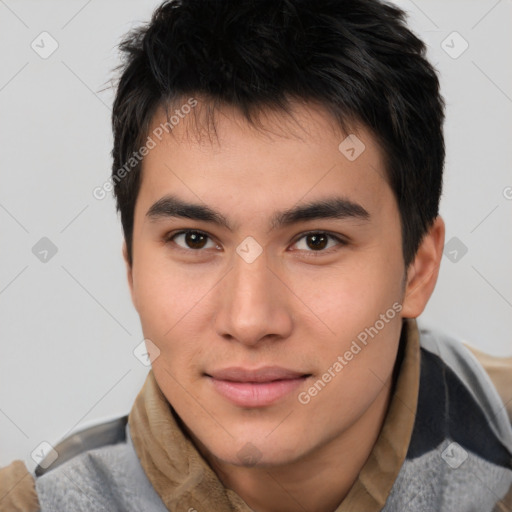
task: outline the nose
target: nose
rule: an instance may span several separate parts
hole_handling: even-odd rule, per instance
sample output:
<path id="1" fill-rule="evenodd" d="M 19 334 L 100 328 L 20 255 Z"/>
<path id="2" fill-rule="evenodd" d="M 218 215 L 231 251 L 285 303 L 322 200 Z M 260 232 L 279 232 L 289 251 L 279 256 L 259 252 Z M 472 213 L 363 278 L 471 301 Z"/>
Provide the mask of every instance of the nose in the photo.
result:
<path id="1" fill-rule="evenodd" d="M 291 312 L 291 303 L 287 287 L 275 270 L 269 266 L 267 254 L 264 250 L 255 260 L 249 263 L 237 254 L 234 255 L 233 267 L 224 280 L 224 285 L 219 292 L 215 328 L 218 334 L 226 339 L 233 340 L 248 346 L 254 346 L 260 344 L 264 341 L 283 339 L 289 336 L 293 328 L 293 324 Z"/>

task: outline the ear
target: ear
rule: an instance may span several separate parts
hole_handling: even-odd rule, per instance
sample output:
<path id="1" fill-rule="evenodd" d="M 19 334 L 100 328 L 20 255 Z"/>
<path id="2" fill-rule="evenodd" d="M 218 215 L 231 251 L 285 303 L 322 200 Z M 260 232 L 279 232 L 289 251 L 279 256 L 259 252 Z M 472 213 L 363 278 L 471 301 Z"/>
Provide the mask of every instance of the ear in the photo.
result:
<path id="1" fill-rule="evenodd" d="M 127 279 L 130 291 L 132 302 L 136 310 L 137 309 L 136 300 L 135 300 L 133 284 L 133 273 L 132 266 L 129 261 L 126 241 L 123 241 L 122 250 L 123 258 L 125 262 L 127 274 Z"/>
<path id="2" fill-rule="evenodd" d="M 438 216 L 429 230 L 425 235 L 419 247 L 414 260 L 409 266 L 407 273 L 407 282 L 402 307 L 401 316 L 405 318 L 416 318 L 423 312 L 433 292 L 438 276 L 444 246 L 445 234 L 445 225 L 442 218 Z"/>

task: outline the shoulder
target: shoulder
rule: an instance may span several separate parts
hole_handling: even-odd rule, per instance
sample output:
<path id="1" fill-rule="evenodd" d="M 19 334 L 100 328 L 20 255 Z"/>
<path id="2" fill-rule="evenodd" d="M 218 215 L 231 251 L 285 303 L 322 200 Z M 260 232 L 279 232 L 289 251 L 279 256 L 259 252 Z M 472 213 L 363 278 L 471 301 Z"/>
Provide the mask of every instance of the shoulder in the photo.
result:
<path id="1" fill-rule="evenodd" d="M 68 438 L 56 446 L 56 452 L 60 448 L 66 461 L 58 465 L 52 465 L 42 474 L 37 468 L 35 486 L 41 506 L 41 512 L 74 511 L 100 512 L 118 510 L 125 512 L 137 512 L 141 510 L 153 510 L 157 512 L 167 512 L 165 507 L 143 471 L 131 440 L 127 416 L 93 427 Z"/>
<path id="2" fill-rule="evenodd" d="M 444 404 L 453 411 L 458 411 L 464 418 L 471 412 L 480 414 L 494 434 L 512 453 L 512 428 L 506 406 L 495 385 L 496 379 L 490 379 L 496 375 L 491 370 L 490 361 L 496 364 L 500 359 L 489 356 L 481 359 L 460 340 L 439 330 L 421 326 L 419 330 L 423 372 L 431 374 L 429 383 L 426 377 L 420 381 L 422 386 L 432 387 L 432 380 L 437 376 L 439 388 L 442 382 L 447 398 L 451 397 L 450 403 Z M 509 366 L 508 385 L 512 387 L 512 364 L 503 357 L 501 367 Z M 503 374 L 506 370 L 501 373 L 501 388 L 505 388 Z M 509 388 L 510 397 L 512 400 L 512 388 Z"/>
<path id="3" fill-rule="evenodd" d="M 499 394 L 504 404 L 512 424 L 512 357 L 497 357 L 483 352 L 465 343 L 463 344 L 468 348 L 485 370 Z"/>
<path id="4" fill-rule="evenodd" d="M 35 496 L 40 508 L 26 509 L 31 512 L 61 512 L 72 510 L 76 512 L 99 512 L 119 510 L 126 512 L 133 512 L 143 510 L 166 511 L 165 507 L 143 471 L 132 443 L 126 416 L 97 425 L 74 434 L 56 445 L 51 453 L 41 461 L 34 471 L 34 475 L 27 474 L 31 477 L 34 490 L 31 497 Z"/>
<path id="5" fill-rule="evenodd" d="M 51 510 L 89 510 L 94 511 L 108 509 L 110 495 L 118 487 L 123 485 L 123 478 L 119 479 L 118 471 L 128 463 L 129 455 L 125 431 L 126 417 L 111 422 L 103 423 L 74 434 L 56 445 L 35 469 L 35 485 L 42 511 Z"/>
<path id="6" fill-rule="evenodd" d="M 108 447 L 122 443 L 126 444 L 126 429 L 128 416 L 122 417 L 87 428 L 75 433 L 58 443 L 39 463 L 34 472 L 37 477 L 44 475 L 52 471 L 78 456 L 92 450 L 100 448 Z"/>
<path id="7" fill-rule="evenodd" d="M 420 382 L 415 422 L 406 457 L 384 510 L 435 510 L 442 512 L 457 510 L 478 510 L 482 512 L 492 512 L 503 503 L 512 486 L 512 428 L 503 403 L 484 368 L 461 341 L 441 331 L 419 326 L 420 350 Z"/>

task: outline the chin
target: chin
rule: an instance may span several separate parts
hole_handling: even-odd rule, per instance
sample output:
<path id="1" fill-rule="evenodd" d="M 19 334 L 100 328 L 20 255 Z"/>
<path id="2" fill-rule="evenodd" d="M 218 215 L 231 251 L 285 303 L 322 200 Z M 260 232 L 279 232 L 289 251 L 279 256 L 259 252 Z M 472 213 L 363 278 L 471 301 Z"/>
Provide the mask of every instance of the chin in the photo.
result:
<path id="1" fill-rule="evenodd" d="M 212 452 L 216 459 L 228 464 L 241 467 L 258 467 L 262 468 L 279 466 L 291 463 L 298 458 L 296 451 L 283 449 L 276 451 L 268 447 L 258 446 L 248 441 L 236 445 L 237 450 L 233 451 L 233 446 L 227 447 L 216 452 Z"/>
<path id="2" fill-rule="evenodd" d="M 225 463 L 243 467 L 269 467 L 291 463 L 301 457 L 306 440 L 294 439 L 289 435 L 281 436 L 275 432 L 269 435 L 270 429 L 246 429 L 238 435 L 234 435 L 233 429 L 229 429 L 233 437 L 227 435 L 221 440 L 217 437 L 207 440 L 201 447 L 215 458 Z"/>

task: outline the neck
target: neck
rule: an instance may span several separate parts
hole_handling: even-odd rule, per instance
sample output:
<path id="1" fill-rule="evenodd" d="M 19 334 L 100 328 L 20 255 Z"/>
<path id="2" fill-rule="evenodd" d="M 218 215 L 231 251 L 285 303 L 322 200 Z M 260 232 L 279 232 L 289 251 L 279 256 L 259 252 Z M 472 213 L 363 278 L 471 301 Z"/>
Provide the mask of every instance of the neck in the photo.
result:
<path id="1" fill-rule="evenodd" d="M 348 494 L 370 454 L 379 434 L 386 415 L 391 395 L 392 381 L 391 376 L 375 400 L 360 418 L 345 431 L 300 459 L 281 466 L 263 467 L 242 467 L 233 465 L 217 459 L 193 436 L 195 442 L 199 450 L 208 461 L 225 487 L 235 491 L 251 508 L 260 512 L 294 512 L 298 510 L 314 510 L 318 512 L 333 512 Z"/>

